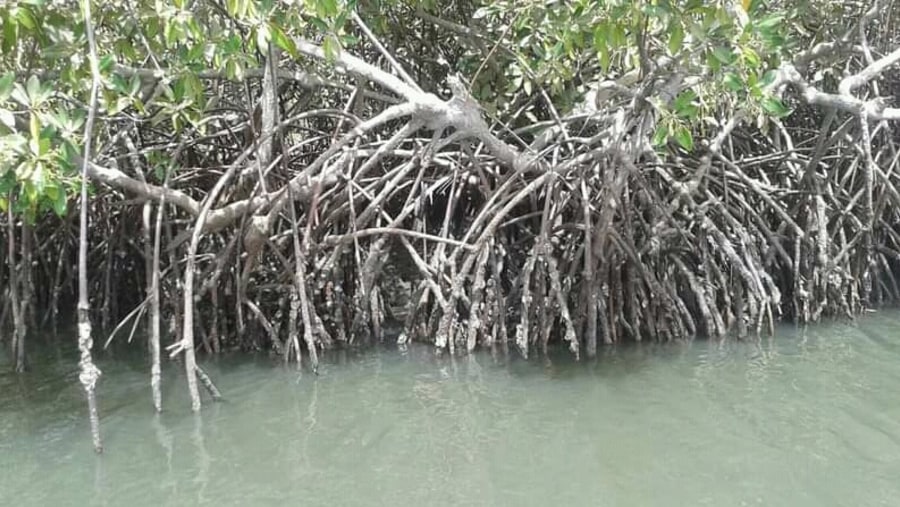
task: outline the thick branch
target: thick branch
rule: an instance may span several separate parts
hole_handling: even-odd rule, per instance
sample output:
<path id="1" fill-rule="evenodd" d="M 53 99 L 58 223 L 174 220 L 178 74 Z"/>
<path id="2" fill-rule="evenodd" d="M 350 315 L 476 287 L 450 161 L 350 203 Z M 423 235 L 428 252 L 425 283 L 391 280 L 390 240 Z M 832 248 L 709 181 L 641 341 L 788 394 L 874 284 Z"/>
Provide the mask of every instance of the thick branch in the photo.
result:
<path id="1" fill-rule="evenodd" d="M 844 78 L 839 85 L 839 92 L 843 95 L 848 96 L 856 89 L 882 74 L 888 68 L 900 62 L 900 47 L 893 52 L 874 62 L 855 75 Z"/>
<path id="2" fill-rule="evenodd" d="M 173 189 L 168 189 L 143 182 L 130 177 L 118 170 L 101 166 L 91 162 L 87 169 L 87 174 L 90 178 L 116 189 L 130 192 L 144 199 L 158 201 L 165 195 L 167 201 L 194 216 L 199 214 L 200 206 L 194 199 L 180 191 Z M 77 156 L 75 162 L 79 164 L 83 162 L 82 158 Z"/>
<path id="3" fill-rule="evenodd" d="M 785 64 L 778 70 L 778 74 L 770 89 L 778 90 L 787 85 L 793 85 L 799 89 L 804 100 L 809 104 L 834 108 L 860 117 L 864 109 L 870 119 L 878 121 L 882 120 L 895 121 L 900 120 L 900 108 L 884 108 L 881 98 L 865 101 L 849 95 L 823 92 L 808 84 L 793 65 Z M 884 71 L 879 68 L 878 72 Z"/>
<path id="4" fill-rule="evenodd" d="M 279 80 L 293 82 L 303 88 L 311 90 L 324 87 L 336 88 L 348 91 L 356 90 L 354 86 L 342 82 L 329 80 L 308 72 L 284 69 L 278 69 L 277 76 Z M 136 76 L 143 80 L 160 80 L 172 75 L 174 71 L 170 69 L 159 69 L 137 68 L 116 64 L 113 68 L 113 72 L 125 78 Z M 205 80 L 229 80 L 228 76 L 223 72 L 209 70 L 196 73 L 197 78 Z M 364 97 L 371 98 L 390 103 L 398 103 L 397 98 L 369 91 L 363 91 Z M 265 71 L 264 67 L 256 69 L 246 69 L 242 75 L 246 78 L 263 78 Z M 44 77 L 52 77 L 53 73 L 47 72 Z"/>

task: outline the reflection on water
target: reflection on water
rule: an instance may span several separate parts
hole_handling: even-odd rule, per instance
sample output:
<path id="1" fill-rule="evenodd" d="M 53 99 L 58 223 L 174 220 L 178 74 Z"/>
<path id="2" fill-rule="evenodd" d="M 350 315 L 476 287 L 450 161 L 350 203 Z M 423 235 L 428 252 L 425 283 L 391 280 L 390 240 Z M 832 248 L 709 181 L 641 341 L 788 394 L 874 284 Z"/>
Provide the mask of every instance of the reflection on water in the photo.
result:
<path id="1" fill-rule="evenodd" d="M 900 313 L 881 313 L 858 322 L 815 327 L 804 331 L 783 327 L 776 338 L 750 343 L 700 341 L 661 346 L 648 344 L 603 349 L 597 361 L 574 363 L 564 352 L 531 361 L 489 353 L 453 358 L 434 358 L 429 347 L 332 353 L 323 361 L 321 376 L 303 375 L 271 358 L 222 357 L 203 361 L 228 399 L 192 415 L 181 368 L 167 364 L 163 387 L 165 413 L 153 414 L 145 358 L 137 355 L 139 346 L 100 355 L 104 375 L 99 386 L 105 454 L 98 459 L 92 454 L 82 393 L 78 385 L 74 348 L 46 347 L 33 357 L 33 370 L 23 376 L 10 373 L 8 356 L 0 356 L 0 505 L 386 505 L 785 505 L 896 505 L 900 486 Z"/>

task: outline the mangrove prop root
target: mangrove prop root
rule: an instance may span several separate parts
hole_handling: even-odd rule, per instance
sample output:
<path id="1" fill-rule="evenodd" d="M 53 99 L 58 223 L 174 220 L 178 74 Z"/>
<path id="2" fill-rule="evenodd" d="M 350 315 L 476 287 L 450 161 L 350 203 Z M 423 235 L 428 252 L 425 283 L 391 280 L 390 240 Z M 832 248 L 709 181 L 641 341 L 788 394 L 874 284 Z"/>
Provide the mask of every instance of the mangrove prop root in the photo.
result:
<path id="1" fill-rule="evenodd" d="M 675 145 L 653 146 L 660 115 L 638 100 L 652 82 L 606 87 L 632 99 L 599 104 L 589 113 L 567 114 L 524 94 L 516 99 L 546 117 L 511 134 L 493 125 L 459 78 L 449 78 L 446 100 L 417 85 L 359 18 L 353 19 L 369 40 L 369 55 L 396 69 L 390 73 L 344 50 L 333 57 L 348 79 L 335 95 L 306 94 L 301 100 L 277 84 L 291 69 L 268 50 L 265 71 L 206 92 L 228 101 L 260 100 L 260 120 L 210 118 L 215 135 L 187 129 L 176 137 L 137 123 L 122 129 L 125 142 L 110 143 L 102 154 L 76 159 L 100 190 L 91 204 L 98 213 L 82 241 L 94 246 L 83 267 L 97 303 L 82 316 L 114 324 L 139 303 L 133 293 L 149 298 L 154 393 L 158 393 L 160 318 L 174 323 L 170 354 L 184 354 L 193 409 L 200 409 L 194 336 L 201 328 L 211 351 L 263 346 L 300 363 L 304 348 L 314 372 L 324 349 L 385 339 L 429 341 L 439 351 L 462 352 L 514 343 L 526 358 L 557 342 L 577 356 L 595 357 L 598 345 L 633 340 L 669 341 L 697 334 L 751 336 L 772 331 L 778 318 L 809 323 L 833 315 L 848 315 L 900 298 L 900 164 L 893 127 L 900 110 L 856 94 L 867 83 L 900 87 L 896 73 L 885 72 L 900 60 L 897 51 L 850 64 L 835 93 L 811 86 L 804 69 L 825 50 L 812 48 L 778 69 L 765 93 L 797 102 L 797 114 L 771 123 L 764 134 L 743 115 L 716 111 L 717 124 L 709 139 L 696 139 L 692 151 Z M 5 230 L 5 309 L 16 330 L 24 330 L 38 301 L 64 301 L 56 292 L 75 292 L 74 271 L 63 259 L 76 250 L 66 223 L 38 224 L 28 233 L 10 219 Z M 160 178 L 140 169 L 148 152 L 172 152 L 173 174 Z M 322 47 L 297 37 L 296 50 L 311 62 L 330 62 Z M 133 280 L 118 274 L 118 266 L 134 266 L 145 274 Z M 688 89 L 688 81 L 672 78 L 666 86 Z M 129 248 L 128 237 L 143 237 L 143 248 Z M 121 205 L 122 194 L 144 209 Z M 24 336 L 14 341 L 24 351 Z"/>

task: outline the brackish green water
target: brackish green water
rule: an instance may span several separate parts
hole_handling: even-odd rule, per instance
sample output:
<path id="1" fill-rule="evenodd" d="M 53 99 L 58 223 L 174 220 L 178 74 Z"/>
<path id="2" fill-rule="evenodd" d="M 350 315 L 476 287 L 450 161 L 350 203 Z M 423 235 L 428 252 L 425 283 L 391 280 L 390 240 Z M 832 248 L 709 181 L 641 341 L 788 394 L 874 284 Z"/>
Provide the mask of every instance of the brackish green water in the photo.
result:
<path id="1" fill-rule="evenodd" d="M 695 342 L 691 344 L 608 348 L 596 362 L 575 363 L 563 356 L 528 362 L 483 354 L 454 360 L 432 358 L 429 349 L 379 350 L 328 357 L 321 376 L 302 375 L 267 358 L 230 357 L 202 361 L 227 398 L 225 404 L 206 404 L 200 416 L 191 415 L 182 376 L 175 365 L 167 364 L 164 391 L 165 414 L 153 416 L 145 357 L 101 354 L 102 382 L 98 388 L 106 453 L 98 458 L 92 454 L 72 347 L 41 348 L 29 374 L 10 374 L 8 353 L 0 351 L 0 505 L 19 506 L 105 505 L 134 507 L 172 505 L 486 506 L 675 505 L 856 506 L 897 505 L 900 500 L 900 313 L 882 313 L 851 323 L 818 326 L 803 332 L 783 327 L 776 338 L 756 344 Z"/>

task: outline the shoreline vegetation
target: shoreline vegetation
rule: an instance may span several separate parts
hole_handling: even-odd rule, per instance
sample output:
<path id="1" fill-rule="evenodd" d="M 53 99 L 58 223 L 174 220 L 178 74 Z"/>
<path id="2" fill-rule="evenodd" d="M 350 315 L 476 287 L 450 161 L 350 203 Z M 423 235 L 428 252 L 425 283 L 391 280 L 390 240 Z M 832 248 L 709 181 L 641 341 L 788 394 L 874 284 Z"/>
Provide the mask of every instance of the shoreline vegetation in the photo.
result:
<path id="1" fill-rule="evenodd" d="M 16 371 L 27 368 L 27 333 L 40 327 L 57 328 L 60 313 L 78 313 L 83 385 L 90 399 L 99 376 L 89 352 L 108 340 L 95 330 L 112 328 L 118 341 L 141 329 L 151 350 L 152 403 L 162 411 L 159 368 L 164 355 L 183 358 L 194 410 L 202 408 L 198 384 L 218 393 L 196 360 L 226 349 L 269 350 L 315 373 L 322 350 L 359 346 L 399 333 L 398 342 L 430 342 L 438 353 L 463 354 L 476 348 L 510 347 L 527 358 L 561 342 L 577 357 L 594 357 L 604 344 L 771 333 L 778 321 L 809 323 L 833 316 L 848 316 L 900 300 L 900 139 L 896 131 L 900 108 L 900 6 L 894 2 L 672 1 L 551 2 L 522 0 L 448 2 L 322 0 L 308 1 L 82 1 L 75 3 L 34 1 L 0 7 L 0 245 L 0 340 L 9 341 Z"/>

